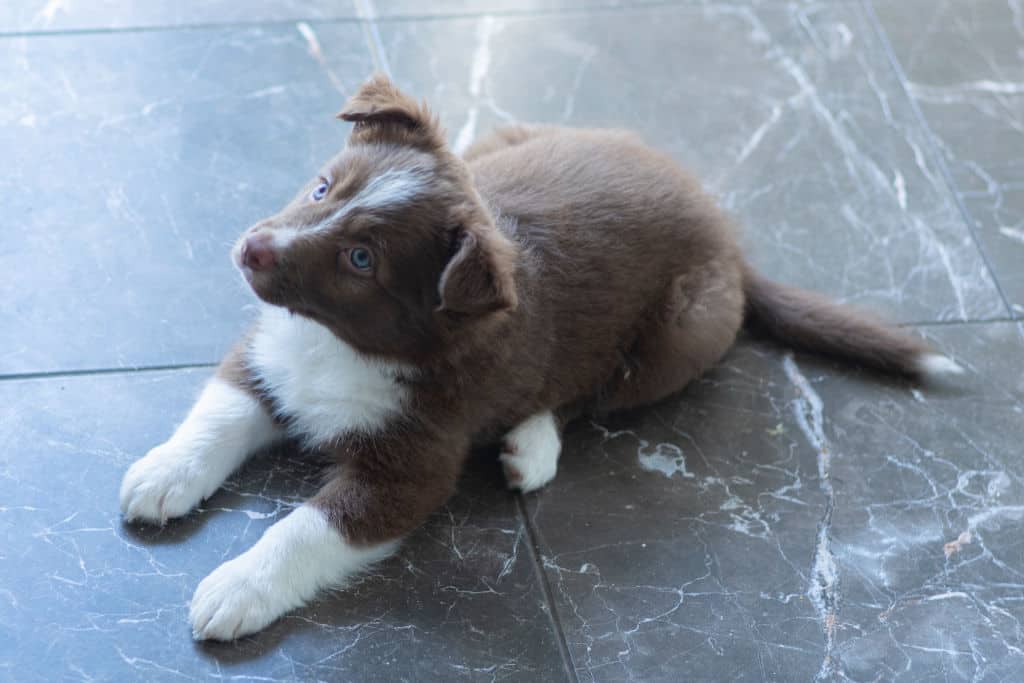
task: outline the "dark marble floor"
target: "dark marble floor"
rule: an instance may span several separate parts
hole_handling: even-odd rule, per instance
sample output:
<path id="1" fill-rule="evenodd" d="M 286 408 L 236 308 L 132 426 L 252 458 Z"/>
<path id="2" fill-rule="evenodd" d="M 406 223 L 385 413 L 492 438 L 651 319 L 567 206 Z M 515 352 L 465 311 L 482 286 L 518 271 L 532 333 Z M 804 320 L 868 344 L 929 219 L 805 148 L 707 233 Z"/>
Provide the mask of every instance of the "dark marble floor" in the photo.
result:
<path id="1" fill-rule="evenodd" d="M 512 0 L 239 2 L 7 0 L 0 7 L 0 196 L 5 220 L 0 255 L 0 677 L 10 681 L 240 680 L 853 680 L 1024 680 L 1024 79 L 1024 4 L 1019 0 L 728 1 Z M 311 490 L 318 463 L 270 454 L 242 471 L 198 513 L 158 531 L 123 526 L 116 503 L 119 480 L 129 463 L 169 435 L 214 363 L 251 316 L 250 302 L 227 259 L 227 248 L 242 227 L 277 208 L 346 135 L 332 114 L 374 67 L 436 104 L 458 148 L 497 123 L 525 120 L 629 126 L 698 171 L 743 224 L 752 260 L 772 275 L 878 311 L 916 328 L 969 370 L 962 388 L 927 391 L 745 341 L 708 377 L 658 407 L 570 429 L 558 479 L 542 492 L 519 498 L 506 492 L 492 453 L 478 454 L 455 499 L 372 576 L 234 645 L 193 643 L 186 605 L 199 578 L 246 547 Z"/>

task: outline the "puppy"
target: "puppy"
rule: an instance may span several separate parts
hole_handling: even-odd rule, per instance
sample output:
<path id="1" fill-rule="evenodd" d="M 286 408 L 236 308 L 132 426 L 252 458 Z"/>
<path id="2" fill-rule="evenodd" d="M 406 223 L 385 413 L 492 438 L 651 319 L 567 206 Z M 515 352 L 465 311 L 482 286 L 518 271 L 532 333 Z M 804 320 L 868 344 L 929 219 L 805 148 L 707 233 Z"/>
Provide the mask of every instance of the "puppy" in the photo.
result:
<path id="1" fill-rule="evenodd" d="M 555 477 L 563 424 L 581 414 L 619 410 L 657 401 L 682 388 L 726 353 L 744 322 L 788 344 L 913 378 L 960 369 L 913 338 L 841 308 L 822 298 L 766 280 L 745 263 L 727 220 L 694 180 L 630 132 L 539 127 L 502 128 L 457 158 L 431 112 L 379 75 L 365 84 L 338 115 L 354 124 L 347 146 L 281 212 L 245 230 L 233 251 L 233 260 L 263 306 L 258 321 L 221 365 L 174 436 L 131 466 L 123 480 L 119 499 L 126 520 L 160 524 L 185 514 L 213 493 L 250 454 L 285 436 L 331 456 L 336 467 L 319 493 L 271 527 L 251 549 L 222 565 L 198 585 L 189 614 L 196 639 L 230 640 L 259 630 L 317 594 L 394 552 L 400 540 L 450 497 L 472 444 L 503 440 L 502 462 L 509 486 L 528 493 Z"/>

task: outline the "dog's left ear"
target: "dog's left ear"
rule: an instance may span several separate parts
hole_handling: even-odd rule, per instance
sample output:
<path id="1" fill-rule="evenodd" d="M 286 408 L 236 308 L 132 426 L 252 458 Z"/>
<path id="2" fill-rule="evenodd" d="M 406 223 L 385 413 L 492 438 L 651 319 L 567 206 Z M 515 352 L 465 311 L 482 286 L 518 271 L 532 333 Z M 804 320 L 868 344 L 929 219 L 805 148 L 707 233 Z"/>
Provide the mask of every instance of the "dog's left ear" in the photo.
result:
<path id="1" fill-rule="evenodd" d="M 517 250 L 513 243 L 496 229 L 490 222 L 477 226 L 457 228 L 453 236 L 454 252 L 441 276 L 439 286 L 440 303 L 438 310 L 473 316 L 477 316 L 497 311 L 514 309 L 518 303 L 515 287 L 514 274 L 517 256 Z"/>
<path id="2" fill-rule="evenodd" d="M 398 89 L 388 77 L 382 74 L 375 74 L 347 102 L 337 117 L 343 120 L 356 123 L 351 135 L 352 140 L 358 142 L 383 141 L 438 149 L 445 144 L 444 133 L 435 117 L 424 103 L 418 102 Z"/>

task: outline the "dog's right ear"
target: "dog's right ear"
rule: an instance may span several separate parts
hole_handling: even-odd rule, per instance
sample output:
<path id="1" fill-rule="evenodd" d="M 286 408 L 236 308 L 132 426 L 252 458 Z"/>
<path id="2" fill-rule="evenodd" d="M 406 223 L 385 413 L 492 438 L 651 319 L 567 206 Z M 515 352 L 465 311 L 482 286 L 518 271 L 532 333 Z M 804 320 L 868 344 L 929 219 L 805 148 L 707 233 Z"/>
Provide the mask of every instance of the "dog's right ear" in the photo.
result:
<path id="1" fill-rule="evenodd" d="M 498 311 L 514 309 L 518 303 L 515 287 L 514 274 L 517 252 L 512 242 L 498 231 L 489 221 L 483 224 L 455 229 L 453 236 L 453 253 L 441 276 L 438 289 L 440 301 L 437 311 L 470 316 L 477 316 Z"/>
<path id="2" fill-rule="evenodd" d="M 355 142 L 386 142 L 438 149 L 445 145 L 445 136 L 436 118 L 424 103 L 419 102 L 404 93 L 384 74 L 374 74 L 347 102 L 337 117 L 343 120 L 355 123 L 350 139 Z"/>

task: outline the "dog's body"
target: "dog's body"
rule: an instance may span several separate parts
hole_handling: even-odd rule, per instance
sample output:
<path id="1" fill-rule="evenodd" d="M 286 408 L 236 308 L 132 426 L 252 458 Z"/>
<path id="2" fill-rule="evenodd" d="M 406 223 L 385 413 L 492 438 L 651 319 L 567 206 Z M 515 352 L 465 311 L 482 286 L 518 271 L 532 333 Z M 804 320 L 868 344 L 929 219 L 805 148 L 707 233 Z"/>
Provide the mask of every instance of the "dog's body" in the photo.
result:
<path id="1" fill-rule="evenodd" d="M 122 486 L 121 503 L 127 518 L 161 522 L 185 514 L 214 491 L 248 455 L 285 434 L 334 457 L 338 467 L 319 494 L 270 529 L 252 549 L 217 569 L 198 586 L 191 613 L 195 637 L 227 639 L 253 632 L 391 551 L 402 538 L 449 498 L 471 444 L 504 439 L 503 464 L 511 486 L 528 492 L 546 484 L 555 474 L 562 425 L 578 415 L 644 405 L 679 390 L 728 351 L 746 317 L 747 321 L 795 345 L 915 377 L 958 368 L 920 342 L 808 294 L 764 280 L 745 264 L 727 221 L 700 188 L 676 164 L 625 132 L 516 127 L 502 130 L 474 145 L 461 161 L 448 150 L 437 124 L 426 109 L 377 77 L 349 102 L 341 116 L 356 123 L 349 145 L 284 211 L 245 232 L 234 258 L 265 306 L 257 325 L 226 359 L 175 436 L 131 467 Z"/>

